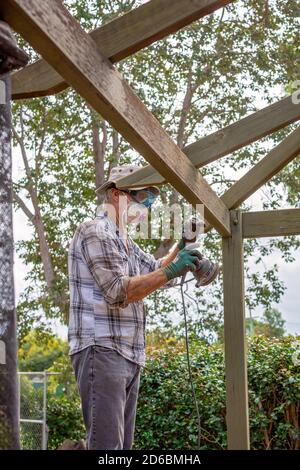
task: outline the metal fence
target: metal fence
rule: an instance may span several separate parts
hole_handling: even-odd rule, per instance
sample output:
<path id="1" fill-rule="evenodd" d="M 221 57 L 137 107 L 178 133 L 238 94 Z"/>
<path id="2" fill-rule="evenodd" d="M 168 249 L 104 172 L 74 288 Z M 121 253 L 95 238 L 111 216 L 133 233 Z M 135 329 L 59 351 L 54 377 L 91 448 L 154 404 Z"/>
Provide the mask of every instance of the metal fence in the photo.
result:
<path id="1" fill-rule="evenodd" d="M 47 448 L 46 410 L 47 402 L 47 373 L 46 372 L 19 372 L 20 392 L 20 432 L 21 448 L 25 450 L 43 450 Z"/>
<path id="2" fill-rule="evenodd" d="M 21 449 L 26 450 L 46 450 L 47 448 L 48 433 L 47 422 L 47 380 L 49 375 L 55 375 L 57 374 L 45 371 L 41 372 L 19 372 L 20 400 L 20 433 Z"/>

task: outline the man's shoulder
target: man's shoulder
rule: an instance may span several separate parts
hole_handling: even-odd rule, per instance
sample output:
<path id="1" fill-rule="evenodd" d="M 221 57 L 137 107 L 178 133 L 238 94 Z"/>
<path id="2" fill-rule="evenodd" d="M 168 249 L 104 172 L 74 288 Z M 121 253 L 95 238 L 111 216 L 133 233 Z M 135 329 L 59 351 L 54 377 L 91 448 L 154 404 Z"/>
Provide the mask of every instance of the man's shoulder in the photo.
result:
<path id="1" fill-rule="evenodd" d="M 115 238 L 116 234 L 110 221 L 108 217 L 102 216 L 100 217 L 98 216 L 93 219 L 86 221 L 82 223 L 78 226 L 74 237 L 84 239 L 90 237 L 96 236 L 101 239 L 104 238 Z"/>
<path id="2" fill-rule="evenodd" d="M 87 232 L 92 231 L 95 224 L 95 219 L 90 219 L 92 220 L 88 220 L 81 223 L 77 228 L 74 235 L 74 238 L 79 238 L 85 235 Z"/>

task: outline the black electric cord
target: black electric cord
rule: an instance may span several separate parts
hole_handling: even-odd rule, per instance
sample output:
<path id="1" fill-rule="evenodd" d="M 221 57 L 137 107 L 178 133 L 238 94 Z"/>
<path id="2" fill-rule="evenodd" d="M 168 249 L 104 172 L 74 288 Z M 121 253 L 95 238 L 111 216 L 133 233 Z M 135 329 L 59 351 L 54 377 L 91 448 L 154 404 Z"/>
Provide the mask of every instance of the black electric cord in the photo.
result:
<path id="1" fill-rule="evenodd" d="M 186 287 L 184 291 L 184 296 L 186 297 L 195 303 L 197 310 L 197 311 L 199 318 L 199 322 L 201 334 L 203 335 L 204 338 L 204 330 L 203 323 L 201 319 L 201 312 L 197 301 L 195 298 L 188 294 L 188 285 L 185 281 Z"/>
<path id="2" fill-rule="evenodd" d="M 189 380 L 191 385 L 192 393 L 194 401 L 197 414 L 198 426 L 198 440 L 197 445 L 198 449 L 200 449 L 201 441 L 201 419 L 197 400 L 195 390 L 194 384 L 192 376 L 190 360 L 189 349 L 189 344 L 188 331 L 186 311 L 185 301 L 183 287 L 185 280 L 185 275 L 181 278 L 180 287 L 181 295 L 183 311 L 185 327 L 185 339 L 187 358 L 188 370 L 189 376 Z"/>

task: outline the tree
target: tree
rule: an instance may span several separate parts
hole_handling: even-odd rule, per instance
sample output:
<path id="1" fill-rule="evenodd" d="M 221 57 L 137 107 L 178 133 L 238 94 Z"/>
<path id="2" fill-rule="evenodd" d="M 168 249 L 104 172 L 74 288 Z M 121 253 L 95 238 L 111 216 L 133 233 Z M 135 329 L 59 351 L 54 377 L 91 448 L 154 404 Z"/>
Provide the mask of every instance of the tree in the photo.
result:
<path id="1" fill-rule="evenodd" d="M 262 320 L 250 319 L 248 318 L 246 321 L 246 326 L 248 334 L 259 335 L 263 335 L 270 338 L 281 338 L 285 335 L 285 330 L 284 326 L 285 322 L 282 317 L 281 313 L 278 309 L 274 308 L 269 308 L 264 310 Z"/>
<path id="2" fill-rule="evenodd" d="M 23 340 L 18 352 L 18 359 L 19 369 L 22 371 L 35 371 L 40 372 L 48 369 L 53 365 L 54 361 L 58 361 L 59 359 L 67 354 L 68 344 L 56 336 L 50 333 L 37 330 L 32 330 Z"/>
<path id="3" fill-rule="evenodd" d="M 267 2 L 248 0 L 233 3 L 123 61 L 116 66 L 124 75 L 141 98 L 175 140 L 182 147 L 234 121 L 257 108 L 256 97 L 267 103 L 277 99 L 270 91 L 283 84 L 289 85 L 299 72 L 299 64 L 296 60 L 299 42 L 296 1 L 271 0 Z M 95 187 L 102 182 L 113 165 L 126 162 L 145 163 L 102 117 L 93 112 L 74 91 L 70 89 L 54 96 L 16 102 L 14 106 L 15 144 L 20 146 L 24 168 L 23 176 L 15 184 L 15 206 L 25 213 L 34 230 L 34 238 L 18 245 L 19 254 L 30 267 L 27 287 L 18 306 L 19 321 L 25 328 L 21 334 L 26 334 L 31 327 L 44 319 L 58 318 L 67 320 L 68 304 L 67 253 L 69 241 L 79 223 L 94 216 L 96 204 Z M 278 249 L 288 261 L 293 261 L 293 249 L 300 245 L 294 237 L 288 237 L 282 240 L 271 240 L 267 245 L 255 240 L 245 241 L 245 260 L 248 285 L 246 302 L 251 309 L 261 305 L 265 308 L 279 301 L 285 286 L 279 279 L 276 264 L 262 271 L 264 257 Z M 218 194 L 222 194 L 238 177 L 241 171 L 245 171 L 266 154 L 267 149 L 282 139 L 294 126 L 290 126 L 202 169 L 203 174 Z M 139 5 L 141 1 L 69 0 L 64 2 L 86 30 L 90 30 Z M 191 308 L 191 324 L 198 328 L 195 314 L 199 309 L 203 319 L 203 328 L 215 330 L 220 325 L 222 314 L 222 290 L 219 282 L 212 291 L 193 293 L 198 305 Z M 148 303 L 149 323 L 171 324 L 167 312 L 175 305 L 171 295 L 165 291 L 154 295 Z M 278 206 L 288 198 L 285 192 L 278 192 L 278 185 L 286 181 L 286 171 L 265 186 L 262 195 L 264 207 Z M 217 234 L 213 231 L 206 236 L 204 245 L 205 255 L 217 259 L 221 258 L 220 240 Z M 162 201 L 182 203 L 182 197 L 166 185 L 162 191 Z M 141 244 L 151 252 L 162 247 L 159 240 L 147 240 Z M 250 272 L 248 260 L 250 256 L 257 261 L 258 271 Z M 155 306 L 160 298 L 159 311 Z"/>

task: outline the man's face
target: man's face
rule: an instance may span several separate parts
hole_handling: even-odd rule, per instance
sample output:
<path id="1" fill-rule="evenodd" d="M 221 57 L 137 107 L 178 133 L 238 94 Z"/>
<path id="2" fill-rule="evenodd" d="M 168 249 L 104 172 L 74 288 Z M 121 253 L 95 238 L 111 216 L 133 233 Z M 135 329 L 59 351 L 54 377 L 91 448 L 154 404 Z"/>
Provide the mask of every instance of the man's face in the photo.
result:
<path id="1" fill-rule="evenodd" d="M 119 216 L 125 224 L 132 222 L 137 222 L 142 218 L 147 216 L 147 209 L 144 205 L 139 203 L 127 192 L 116 189 L 113 189 L 113 199 L 115 203 L 115 208 L 118 212 Z"/>
<path id="2" fill-rule="evenodd" d="M 147 217 L 147 208 L 141 203 L 139 203 L 135 200 L 136 199 L 126 192 L 121 192 L 123 196 L 125 195 L 127 199 L 126 200 L 126 208 L 123 210 L 126 210 L 127 218 L 127 222 L 129 223 L 134 222 L 138 222 L 142 220 Z"/>

